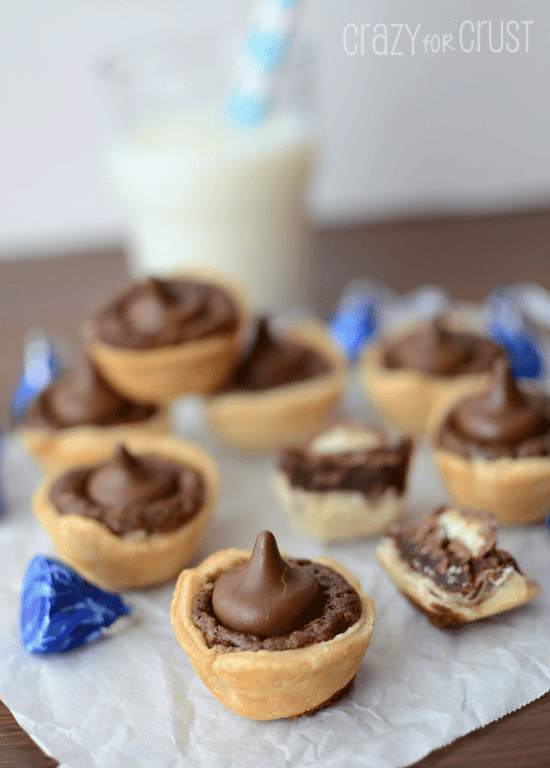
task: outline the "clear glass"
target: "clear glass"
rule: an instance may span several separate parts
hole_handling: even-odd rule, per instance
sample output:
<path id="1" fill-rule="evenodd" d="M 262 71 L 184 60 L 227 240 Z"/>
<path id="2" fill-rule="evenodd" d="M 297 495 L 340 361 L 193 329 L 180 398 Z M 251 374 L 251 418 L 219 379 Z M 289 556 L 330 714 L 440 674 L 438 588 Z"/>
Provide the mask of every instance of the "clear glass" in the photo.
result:
<path id="1" fill-rule="evenodd" d="M 276 77 L 271 114 L 262 126 L 253 129 L 232 127 L 223 119 L 223 102 L 233 80 L 240 40 L 237 35 L 203 35 L 142 38 L 110 50 L 96 67 L 109 120 L 107 169 L 124 203 L 130 239 L 128 249 L 129 267 L 132 275 L 173 275 L 188 267 L 212 268 L 237 278 L 247 290 L 256 308 L 272 312 L 310 304 L 311 237 L 306 207 L 306 189 L 315 155 L 310 89 L 311 57 L 303 48 L 293 52 Z"/>

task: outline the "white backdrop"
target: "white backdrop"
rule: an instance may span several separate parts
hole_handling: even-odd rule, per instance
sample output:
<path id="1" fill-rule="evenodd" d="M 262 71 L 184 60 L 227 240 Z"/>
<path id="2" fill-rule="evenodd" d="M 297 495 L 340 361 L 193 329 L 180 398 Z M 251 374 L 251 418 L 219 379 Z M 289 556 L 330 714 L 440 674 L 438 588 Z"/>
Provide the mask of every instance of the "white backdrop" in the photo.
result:
<path id="1" fill-rule="evenodd" d="M 434 0 L 413 3 L 403 0 L 303 0 L 302 30 L 318 42 L 318 105 L 322 123 L 322 155 L 312 192 L 313 212 L 320 222 L 386 217 L 429 210 L 487 211 L 548 202 L 550 189 L 549 103 L 547 85 L 550 60 L 550 10 L 547 0 L 458 0 L 452 4 Z M 0 7 L 0 132 L 0 258 L 20 253 L 118 241 L 122 215 L 115 196 L 108 187 L 103 174 L 100 127 L 90 72 L 91 63 L 104 47 L 128 36 L 154 29 L 246 23 L 253 0 L 214 0 L 198 3 L 193 0 L 46 0 L 2 0 Z M 502 21 L 504 32 L 503 50 L 499 52 Z"/>

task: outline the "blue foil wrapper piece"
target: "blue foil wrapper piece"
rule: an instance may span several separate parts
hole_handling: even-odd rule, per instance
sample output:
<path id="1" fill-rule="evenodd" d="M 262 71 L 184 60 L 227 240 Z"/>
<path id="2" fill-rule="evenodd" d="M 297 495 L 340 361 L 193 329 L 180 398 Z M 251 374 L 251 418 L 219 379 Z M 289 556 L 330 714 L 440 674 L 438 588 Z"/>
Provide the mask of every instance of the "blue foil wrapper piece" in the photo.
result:
<path id="1" fill-rule="evenodd" d="M 80 647 L 102 637 L 105 629 L 111 626 L 119 617 L 131 614 L 131 608 L 125 604 L 119 596 L 105 591 L 89 583 L 65 564 L 43 555 L 38 555 L 31 561 L 24 578 L 21 597 L 20 625 L 23 644 L 28 652 L 39 654 L 63 653 Z"/>
<path id="2" fill-rule="evenodd" d="M 30 332 L 26 337 L 24 342 L 23 363 L 20 377 L 13 391 L 11 403 L 11 412 L 13 423 L 17 424 L 22 420 L 35 397 L 48 387 L 60 374 L 63 370 L 63 363 L 53 341 L 44 332 Z"/>
<path id="3" fill-rule="evenodd" d="M 542 357 L 537 348 L 535 340 L 522 314 L 521 297 L 513 288 L 504 288 L 491 293 L 486 301 L 486 308 L 488 319 L 488 334 L 497 343 L 504 348 L 508 356 L 512 373 L 517 378 L 537 379 L 543 376 L 544 368 Z"/>
<path id="4" fill-rule="evenodd" d="M 333 335 L 349 357 L 353 359 L 357 357 L 363 347 L 376 333 L 378 329 L 378 306 L 380 299 L 380 290 L 377 286 L 368 284 L 363 287 L 359 286 L 344 294 L 338 305 L 329 325 Z"/>

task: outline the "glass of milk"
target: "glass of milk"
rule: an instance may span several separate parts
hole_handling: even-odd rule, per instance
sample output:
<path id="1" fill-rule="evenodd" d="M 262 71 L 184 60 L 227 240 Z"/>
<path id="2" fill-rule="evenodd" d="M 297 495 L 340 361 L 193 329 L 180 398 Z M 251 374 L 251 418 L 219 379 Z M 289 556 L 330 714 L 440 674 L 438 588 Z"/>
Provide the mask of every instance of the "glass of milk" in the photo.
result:
<path id="1" fill-rule="evenodd" d="M 148 274 L 173 275 L 190 267 L 212 268 L 239 279 L 257 308 L 273 312 L 309 305 L 310 227 L 306 210 L 306 189 L 315 154 L 309 83 L 311 68 L 308 54 L 302 49 L 295 50 L 284 63 L 274 82 L 273 107 L 264 123 L 254 128 L 233 127 L 225 118 L 223 104 L 234 77 L 234 68 L 240 42 L 237 37 L 206 35 L 139 38 L 109 51 L 97 66 L 109 123 L 108 172 L 123 201 L 129 238 L 128 255 L 130 272 L 137 278 Z"/>

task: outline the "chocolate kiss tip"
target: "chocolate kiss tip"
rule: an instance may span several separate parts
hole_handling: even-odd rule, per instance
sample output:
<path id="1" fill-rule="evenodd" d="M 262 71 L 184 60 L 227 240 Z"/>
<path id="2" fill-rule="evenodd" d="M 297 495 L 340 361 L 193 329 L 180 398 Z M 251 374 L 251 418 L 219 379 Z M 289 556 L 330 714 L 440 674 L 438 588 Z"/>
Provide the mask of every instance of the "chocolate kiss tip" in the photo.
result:
<path id="1" fill-rule="evenodd" d="M 140 469 L 140 463 L 136 456 L 133 455 L 123 443 L 118 443 L 115 447 L 113 454 L 114 462 L 118 464 L 128 471 L 130 472 L 134 472 Z"/>
<path id="2" fill-rule="evenodd" d="M 522 405 L 526 402 L 522 393 L 518 387 L 512 373 L 507 360 L 503 358 L 496 358 L 492 371 L 489 391 L 491 404 L 495 407 L 502 408 L 508 405 Z"/>
<path id="3" fill-rule="evenodd" d="M 147 289 L 151 293 L 163 303 L 173 301 L 173 297 L 166 282 L 154 276 L 151 276 L 146 279 L 144 284 Z"/>
<path id="4" fill-rule="evenodd" d="M 248 565 L 248 570 L 260 570 L 265 571 L 265 577 L 269 576 L 272 580 L 278 580 L 282 574 L 286 566 L 281 556 L 274 534 L 268 530 L 264 530 L 258 534 Z M 259 568 L 255 568 L 256 564 Z"/>

